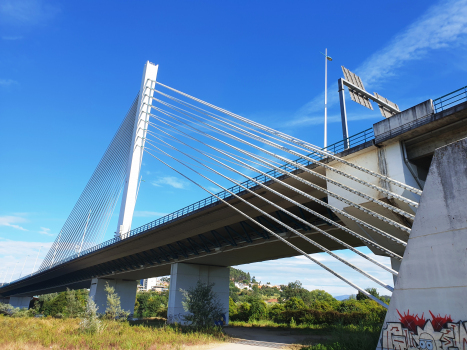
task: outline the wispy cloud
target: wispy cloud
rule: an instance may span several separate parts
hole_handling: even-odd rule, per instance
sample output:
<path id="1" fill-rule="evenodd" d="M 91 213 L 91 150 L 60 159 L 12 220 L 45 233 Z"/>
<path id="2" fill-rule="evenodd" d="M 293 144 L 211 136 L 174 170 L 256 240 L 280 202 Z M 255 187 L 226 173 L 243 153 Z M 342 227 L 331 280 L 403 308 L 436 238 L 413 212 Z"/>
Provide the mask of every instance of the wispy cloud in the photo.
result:
<path id="1" fill-rule="evenodd" d="M 0 22 L 6 24 L 16 25 L 20 26 L 41 24 L 55 17 L 60 12 L 59 8 L 45 1 L 39 0 L 0 0 Z"/>
<path id="2" fill-rule="evenodd" d="M 152 181 L 152 184 L 157 187 L 169 186 L 178 189 L 183 189 L 187 188 L 189 184 L 188 182 L 172 176 L 164 176 L 166 177 L 161 177 L 157 179 Z"/>
<path id="3" fill-rule="evenodd" d="M 0 86 L 5 86 L 18 85 L 20 84 L 16 81 L 11 79 L 0 79 Z"/>
<path id="4" fill-rule="evenodd" d="M 467 0 L 449 0 L 440 3 L 430 8 L 418 19 L 403 31 L 398 34 L 384 47 L 372 55 L 358 67 L 350 69 L 361 76 L 366 88 L 377 88 L 387 79 L 396 75 L 397 69 L 410 61 L 419 60 L 427 56 L 430 52 L 443 48 L 465 45 L 467 41 Z M 318 95 L 298 110 L 287 126 L 315 125 L 323 123 L 322 115 L 317 116 L 316 112 L 321 112 L 323 108 L 324 93 Z M 328 100 L 328 105 L 332 105 L 338 102 L 338 94 L 330 94 Z M 340 118 L 329 118 L 329 122 L 340 122 Z M 333 84 L 330 88 L 331 91 L 337 90 L 337 84 Z"/>
<path id="5" fill-rule="evenodd" d="M 135 211 L 134 214 L 134 216 L 139 217 L 159 217 L 167 215 L 168 213 L 159 212 L 149 211 Z"/>
<path id="6" fill-rule="evenodd" d="M 2 36 L 2 40 L 11 41 L 19 40 L 23 38 L 23 36 Z"/>
<path id="7" fill-rule="evenodd" d="M 0 216 L 0 226 L 5 226 L 14 228 L 23 231 L 28 231 L 28 230 L 19 225 L 16 224 L 20 223 L 24 223 L 28 221 L 25 218 L 17 216 Z"/>
<path id="8" fill-rule="evenodd" d="M 49 228 L 41 227 L 41 230 L 38 232 L 41 234 L 49 236 L 54 236 L 52 235 L 54 234 L 50 233 L 50 229 Z"/>
<path id="9" fill-rule="evenodd" d="M 8 240 L 0 238 L 0 283 L 17 279 L 22 272 L 22 277 L 32 272 L 35 267 L 36 271 L 45 257 L 53 242 L 39 242 L 17 241 Z"/>

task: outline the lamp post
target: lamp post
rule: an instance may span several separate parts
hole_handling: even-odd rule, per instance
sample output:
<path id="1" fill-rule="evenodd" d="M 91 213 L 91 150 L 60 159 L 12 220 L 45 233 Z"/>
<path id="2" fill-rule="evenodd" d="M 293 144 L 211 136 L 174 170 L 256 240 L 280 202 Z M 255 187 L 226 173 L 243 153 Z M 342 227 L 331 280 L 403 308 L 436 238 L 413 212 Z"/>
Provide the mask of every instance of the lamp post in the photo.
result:
<path id="1" fill-rule="evenodd" d="M 325 99 L 324 106 L 325 104 L 324 113 L 324 148 L 328 147 L 327 146 L 327 63 L 328 61 L 332 61 L 332 58 L 327 55 L 327 47 L 325 50 L 325 54 L 323 54 L 325 57 Z"/>

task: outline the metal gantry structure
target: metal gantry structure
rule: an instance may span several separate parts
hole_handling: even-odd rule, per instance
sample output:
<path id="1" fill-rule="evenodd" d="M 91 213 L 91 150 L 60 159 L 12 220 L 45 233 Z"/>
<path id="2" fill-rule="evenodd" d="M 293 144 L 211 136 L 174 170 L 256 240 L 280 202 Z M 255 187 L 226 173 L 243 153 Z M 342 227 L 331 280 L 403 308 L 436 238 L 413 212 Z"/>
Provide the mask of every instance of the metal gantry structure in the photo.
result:
<path id="1" fill-rule="evenodd" d="M 306 206 L 298 197 L 316 203 L 337 215 L 346 218 L 399 246 L 406 247 L 406 241 L 383 229 L 330 203 L 322 198 L 332 198 L 365 214 L 375 220 L 409 235 L 415 215 L 394 204 L 394 199 L 416 210 L 419 203 L 400 194 L 405 191 L 419 196 L 423 192 L 404 183 L 341 158 L 334 153 L 214 105 L 157 81 L 157 66 L 148 62 L 145 67 L 140 90 L 125 118 L 39 269 L 40 272 L 76 257 L 82 256 L 101 241 L 120 195 L 122 200 L 115 242 L 129 237 L 133 214 L 141 180 L 140 171 L 144 154 L 208 193 L 244 218 L 241 224 L 254 228 L 258 234 L 258 238 L 271 235 L 360 292 L 379 303 L 386 305 L 362 288 L 305 252 L 262 221 L 266 220 L 285 232 L 290 232 L 391 292 L 394 288 L 301 232 L 298 226 L 325 236 L 392 275 L 398 276 L 396 271 L 317 226 L 308 218 L 313 217 L 332 225 L 385 255 L 400 261 L 400 255 L 345 225 Z M 404 218 L 405 225 L 359 203 L 368 202 Z M 285 201 L 309 215 L 297 215 L 279 203 Z M 200 238 L 199 247 L 205 246 L 214 240 Z M 275 215 L 263 210 L 264 205 L 273 206 Z M 234 205 L 227 197 L 234 198 L 243 205 Z M 219 238 L 228 242 L 228 238 L 212 235 L 219 245 Z M 321 197 L 311 196 L 311 191 L 319 191 Z M 255 201 L 243 198 L 245 193 L 254 197 Z M 182 245 L 187 255 L 195 252 Z M 262 175 L 262 181 L 251 175 L 256 173 Z M 324 169 L 324 173 L 316 170 L 317 165 Z M 234 192 L 232 185 L 240 190 Z M 294 179 L 293 183 L 285 179 Z M 320 184 L 313 179 L 320 179 Z"/>

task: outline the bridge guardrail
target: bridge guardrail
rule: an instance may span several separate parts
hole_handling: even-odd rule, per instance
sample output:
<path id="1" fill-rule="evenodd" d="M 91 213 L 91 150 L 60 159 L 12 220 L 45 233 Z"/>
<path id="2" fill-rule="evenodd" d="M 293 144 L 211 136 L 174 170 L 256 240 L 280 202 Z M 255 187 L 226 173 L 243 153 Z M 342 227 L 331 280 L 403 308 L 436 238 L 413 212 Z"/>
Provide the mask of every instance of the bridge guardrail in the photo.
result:
<path id="1" fill-rule="evenodd" d="M 465 101 L 467 101 L 467 86 L 464 86 L 464 87 L 454 91 L 450 93 L 433 100 L 434 110 L 435 108 L 435 113 L 437 113 L 444 110 L 445 109 L 452 107 Z"/>

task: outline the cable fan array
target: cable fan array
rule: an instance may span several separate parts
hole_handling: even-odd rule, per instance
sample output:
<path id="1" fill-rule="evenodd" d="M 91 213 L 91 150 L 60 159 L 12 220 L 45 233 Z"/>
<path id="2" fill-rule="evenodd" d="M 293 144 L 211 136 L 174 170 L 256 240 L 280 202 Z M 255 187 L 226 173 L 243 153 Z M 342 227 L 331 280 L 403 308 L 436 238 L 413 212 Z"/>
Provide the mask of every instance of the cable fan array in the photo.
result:
<path id="1" fill-rule="evenodd" d="M 81 252 L 102 241 L 125 181 L 127 164 L 131 146 L 138 101 L 137 96 L 132 105 L 91 177 L 60 232 L 39 268 L 40 271 L 50 268 L 64 259 L 73 255 L 79 256 Z"/>
<path id="2" fill-rule="evenodd" d="M 141 127 L 145 130 L 144 149 L 147 154 L 219 200 L 238 213 L 329 272 L 385 307 L 386 305 L 363 289 L 302 250 L 263 224 L 253 216 L 219 195 L 217 188 L 223 190 L 248 208 L 270 220 L 390 291 L 392 287 L 343 258 L 296 229 L 262 209 L 262 205 L 256 205 L 228 188 L 233 184 L 272 207 L 309 227 L 395 276 L 397 272 L 321 228 L 313 224 L 270 199 L 272 195 L 312 214 L 316 217 L 360 240 L 363 244 L 379 250 L 385 255 L 400 261 L 402 257 L 371 239 L 303 204 L 303 198 L 326 208 L 339 215 L 348 219 L 398 245 L 405 247 L 407 243 L 394 235 L 328 203 L 323 196 L 331 197 L 405 233 L 407 237 L 410 233 L 410 223 L 414 220 L 414 215 L 392 204 L 370 195 L 349 185 L 353 182 L 380 193 L 380 197 L 397 200 L 414 208 L 418 208 L 418 203 L 390 190 L 390 186 L 381 186 L 332 166 L 321 160 L 329 158 L 386 183 L 421 196 L 421 191 L 405 184 L 340 158 L 318 147 L 213 105 L 161 83 L 153 81 L 155 88 L 146 87 L 144 94 L 152 100 Z M 384 208 L 404 218 L 406 224 L 402 224 L 363 206 L 341 194 L 350 193 Z M 316 167 L 302 164 L 298 158 L 325 169 L 325 174 L 334 173 L 346 178 L 345 184 L 319 172 Z M 344 190 L 339 194 L 322 185 L 323 181 L 310 182 L 309 178 L 322 180 Z M 251 175 L 260 173 L 266 181 L 260 181 Z M 321 199 L 310 194 L 312 190 L 322 193 Z"/>

